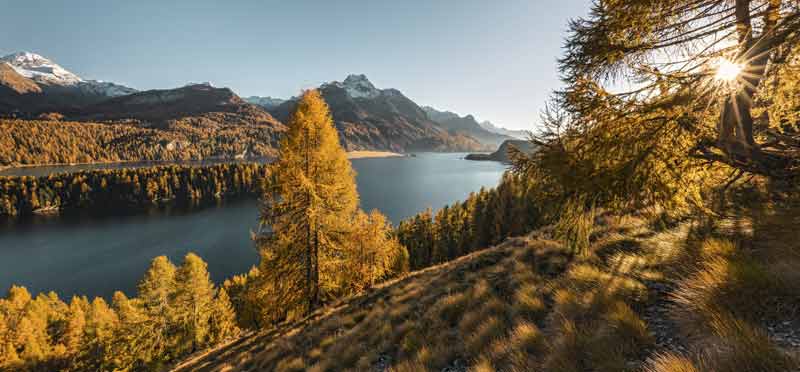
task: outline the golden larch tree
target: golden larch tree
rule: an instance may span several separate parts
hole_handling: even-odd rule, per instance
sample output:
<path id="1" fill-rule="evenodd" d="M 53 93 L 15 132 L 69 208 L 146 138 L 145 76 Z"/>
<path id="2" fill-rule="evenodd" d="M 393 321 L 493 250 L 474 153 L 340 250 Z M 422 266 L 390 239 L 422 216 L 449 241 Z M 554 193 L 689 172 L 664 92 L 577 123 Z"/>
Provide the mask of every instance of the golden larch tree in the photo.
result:
<path id="1" fill-rule="evenodd" d="M 317 90 L 309 90 L 304 93 L 288 123 L 289 129 L 280 145 L 279 159 L 271 166 L 271 174 L 263 200 L 261 222 L 270 232 L 261 237 L 262 273 L 279 312 L 290 313 L 298 312 L 308 313 L 320 304 L 320 281 L 332 273 L 321 272 L 320 260 L 337 255 L 340 243 L 346 237 L 347 225 L 358 206 L 358 198 L 355 181 L 355 174 L 341 145 L 327 105 Z"/>

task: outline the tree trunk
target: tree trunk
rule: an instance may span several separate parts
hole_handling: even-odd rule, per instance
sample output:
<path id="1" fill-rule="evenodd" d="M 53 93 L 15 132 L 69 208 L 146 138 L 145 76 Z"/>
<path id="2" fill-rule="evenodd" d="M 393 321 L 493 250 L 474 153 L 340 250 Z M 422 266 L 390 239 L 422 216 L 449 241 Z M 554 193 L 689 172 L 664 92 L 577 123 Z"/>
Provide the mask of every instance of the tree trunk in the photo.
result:
<path id="1" fill-rule="evenodd" d="M 736 0 L 736 14 L 740 48 L 736 61 L 744 65 L 744 71 L 738 79 L 736 89 L 725 99 L 718 129 L 718 145 L 734 162 L 750 162 L 759 156 L 760 150 L 754 141 L 752 110 L 753 99 L 764 77 L 770 54 L 768 39 L 773 30 L 774 24 L 770 27 L 766 28 L 760 38 L 753 38 L 750 8 L 750 0 Z M 775 16 L 770 14 L 770 18 Z"/>
<path id="2" fill-rule="evenodd" d="M 319 233 L 317 230 L 314 237 L 314 263 L 313 282 L 313 286 L 314 290 L 312 300 L 313 308 L 316 308 L 319 304 L 319 256 Z"/>

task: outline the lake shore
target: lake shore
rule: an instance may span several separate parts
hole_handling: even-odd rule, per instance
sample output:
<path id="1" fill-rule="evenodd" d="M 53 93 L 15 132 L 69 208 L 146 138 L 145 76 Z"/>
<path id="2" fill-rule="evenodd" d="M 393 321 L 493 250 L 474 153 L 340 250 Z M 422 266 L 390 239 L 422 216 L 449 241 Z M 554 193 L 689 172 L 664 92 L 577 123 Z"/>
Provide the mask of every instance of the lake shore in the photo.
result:
<path id="1" fill-rule="evenodd" d="M 349 159 L 375 158 L 383 158 L 400 157 L 404 157 L 408 155 L 398 153 L 382 151 L 352 151 L 346 153 Z"/>

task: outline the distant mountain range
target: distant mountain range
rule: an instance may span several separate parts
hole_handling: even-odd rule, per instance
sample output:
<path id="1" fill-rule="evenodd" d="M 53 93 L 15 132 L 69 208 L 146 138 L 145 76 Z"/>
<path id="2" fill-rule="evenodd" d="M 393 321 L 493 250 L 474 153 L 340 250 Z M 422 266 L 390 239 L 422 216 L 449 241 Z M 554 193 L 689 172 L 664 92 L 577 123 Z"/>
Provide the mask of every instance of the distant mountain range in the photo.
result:
<path id="1" fill-rule="evenodd" d="M 482 143 L 490 146 L 492 151 L 505 141 L 513 138 L 513 137 L 486 129 L 471 115 L 462 117 L 455 113 L 448 111 L 440 111 L 428 106 L 422 108 L 430 118 L 452 133 L 458 133 L 472 137 L 478 140 Z"/>
<path id="2" fill-rule="evenodd" d="M 335 81 L 321 85 L 319 89 L 329 106 L 336 125 L 348 150 L 358 150 L 373 149 L 399 152 L 420 151 L 477 151 L 493 147 L 465 134 L 450 131 L 435 121 L 430 119 L 423 109 L 397 89 L 377 89 L 365 75 L 351 75 L 341 82 Z M 296 97 L 268 110 L 279 120 L 287 121 L 297 102 Z"/>
<path id="3" fill-rule="evenodd" d="M 263 128 L 271 133 L 282 132 L 296 103 L 296 98 L 284 99 L 254 96 L 243 99 L 229 89 L 213 87 L 209 84 L 192 84 L 174 89 L 140 91 L 115 83 L 84 79 L 48 59 L 34 53 L 22 52 L 0 58 L 0 116 L 24 118 L 35 118 L 45 113 L 58 112 L 70 120 L 90 122 L 135 121 L 148 128 L 167 129 L 178 126 L 195 128 L 243 126 Z M 343 144 L 348 150 L 379 150 L 401 152 L 424 151 L 491 151 L 511 136 L 484 127 L 471 116 L 462 117 L 448 112 L 440 112 L 430 107 L 422 108 L 397 89 L 377 89 L 365 75 L 350 75 L 343 81 L 326 83 L 318 87 L 329 105 Z"/>
<path id="4" fill-rule="evenodd" d="M 495 125 L 489 121 L 484 121 L 479 123 L 481 127 L 491 132 L 503 135 L 517 139 L 527 140 L 530 136 L 530 132 L 525 130 L 511 130 L 501 127 Z"/>
<path id="5" fill-rule="evenodd" d="M 284 99 L 269 97 L 249 96 L 251 97 L 243 98 L 246 102 L 260 106 L 266 109 L 273 109 L 277 107 L 287 101 Z"/>

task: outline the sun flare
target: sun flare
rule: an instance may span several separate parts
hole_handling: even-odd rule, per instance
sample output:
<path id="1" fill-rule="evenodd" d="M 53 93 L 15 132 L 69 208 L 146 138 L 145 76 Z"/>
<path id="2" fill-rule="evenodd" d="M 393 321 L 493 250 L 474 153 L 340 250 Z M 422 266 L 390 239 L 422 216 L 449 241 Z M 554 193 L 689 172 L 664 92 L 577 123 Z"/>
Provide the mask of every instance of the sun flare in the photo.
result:
<path id="1" fill-rule="evenodd" d="M 743 65 L 734 62 L 725 58 L 720 58 L 717 64 L 717 71 L 715 77 L 718 80 L 726 82 L 730 82 L 734 81 L 739 77 L 743 70 Z"/>

